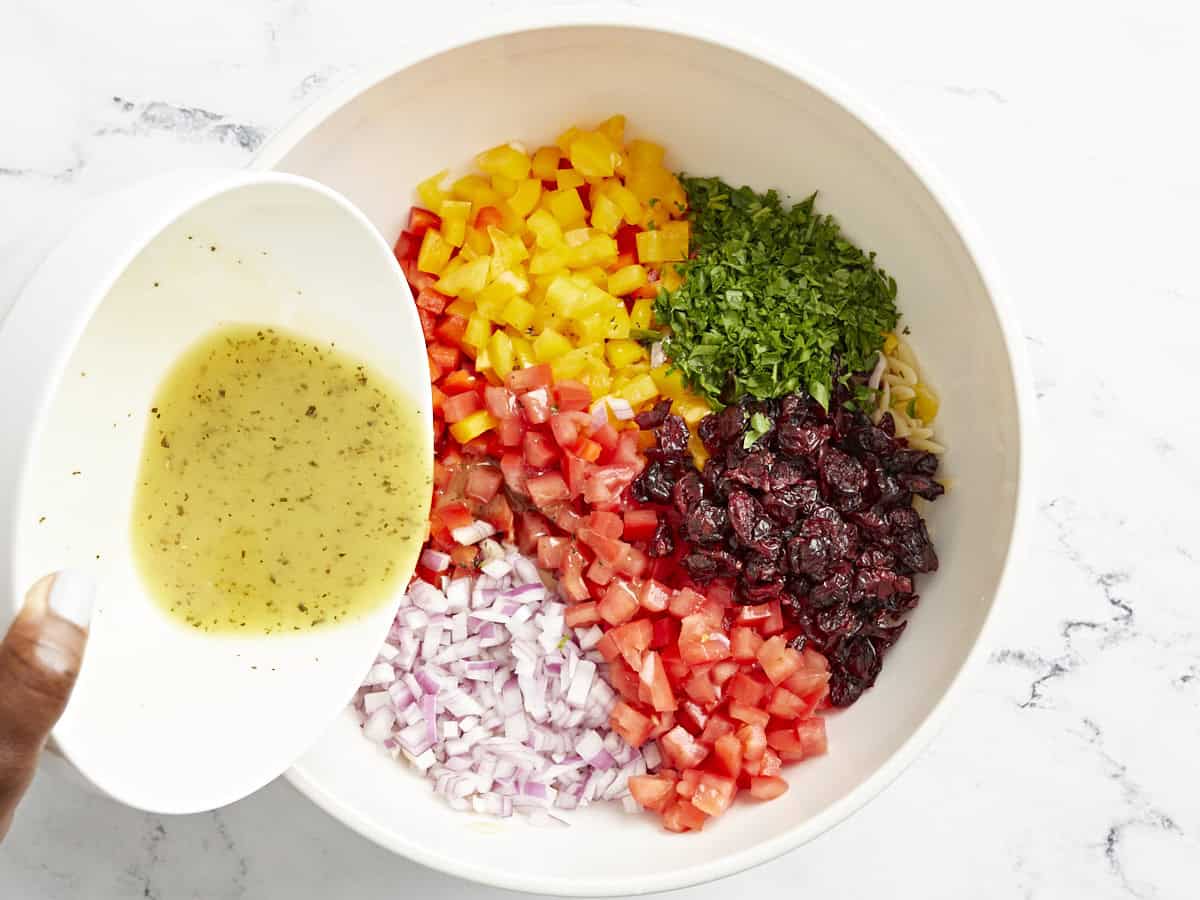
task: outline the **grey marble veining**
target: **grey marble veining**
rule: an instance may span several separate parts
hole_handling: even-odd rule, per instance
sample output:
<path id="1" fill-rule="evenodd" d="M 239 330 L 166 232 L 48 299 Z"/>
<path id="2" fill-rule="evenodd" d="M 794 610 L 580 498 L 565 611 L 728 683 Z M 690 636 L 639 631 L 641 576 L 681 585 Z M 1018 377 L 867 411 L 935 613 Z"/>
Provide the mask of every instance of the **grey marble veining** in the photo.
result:
<path id="1" fill-rule="evenodd" d="M 1200 207 L 1200 122 L 1193 114 L 1200 75 L 1200 6 L 1172 2 L 963 4 L 942 0 L 784 6 L 751 0 L 737 7 L 740 25 L 796 42 L 904 129 L 953 185 L 985 234 L 1021 323 L 1034 378 L 1038 432 L 1029 474 L 1038 484 L 1028 546 L 1021 551 L 983 661 L 944 733 L 893 787 L 850 821 L 794 854 L 722 883 L 686 891 L 688 900 L 766 894 L 947 900 L 963 898 L 1194 898 L 1200 892 L 1200 526 L 1200 417 L 1191 398 L 1200 327 L 1193 210 Z M 66 5 L 9 0 L 0 39 L 0 316 L 77 206 L 90 195 L 178 165 L 243 165 L 271 132 L 330 85 L 403 47 L 441 40 L 448 25 L 445 8 L 348 0 Z M 0 854 L 0 898 L 204 900 L 512 896 L 433 873 L 379 849 L 335 823 L 282 781 L 219 813 L 180 819 L 142 815 L 81 792 L 49 771 L 40 776 Z M 728 3 L 640 0 L 635 6 L 686 8 L 691 15 L 729 16 Z M 454 19 L 499 13 L 498 2 L 463 0 Z"/>

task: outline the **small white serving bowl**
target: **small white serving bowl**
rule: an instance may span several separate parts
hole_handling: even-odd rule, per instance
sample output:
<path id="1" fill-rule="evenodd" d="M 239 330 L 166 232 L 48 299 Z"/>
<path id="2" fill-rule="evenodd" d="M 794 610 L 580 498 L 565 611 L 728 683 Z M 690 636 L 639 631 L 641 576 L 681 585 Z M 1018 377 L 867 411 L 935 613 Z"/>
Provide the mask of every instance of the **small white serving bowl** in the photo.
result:
<path id="1" fill-rule="evenodd" d="M 197 170 L 162 176 L 101 200 L 46 259 L 0 328 L 0 381 L 5 387 L 5 432 L 0 441 L 0 579 L 9 595 L 0 605 L 0 632 L 26 588 L 45 572 L 87 566 L 99 582 L 85 662 L 70 707 L 53 733 L 58 749 L 95 786 L 123 803 L 157 812 L 182 813 L 214 808 L 241 798 L 280 774 L 318 737 L 349 700 L 385 637 L 408 575 L 392 601 L 343 624 L 301 634 L 264 637 L 210 635 L 176 624 L 147 596 L 130 555 L 130 510 L 151 398 L 164 373 L 187 346 L 220 325 L 241 322 L 283 327 L 358 356 L 407 394 L 428 423 L 431 401 L 420 325 L 406 284 L 387 244 L 357 210 L 330 189 L 291 175 Z M 425 434 L 413 477 L 428 475 L 432 434 Z"/>
<path id="2" fill-rule="evenodd" d="M 883 119 L 796 55 L 730 35 L 734 30 L 625 9 L 616 21 L 606 12 L 511 17 L 440 50 L 402 53 L 389 71 L 331 91 L 266 145 L 255 165 L 314 177 L 346 194 L 391 239 L 402 227 L 418 181 L 449 165 L 465 169 L 476 152 L 505 141 L 548 142 L 566 126 L 625 112 L 633 132 L 666 143 L 670 166 L 803 197 L 819 188 L 819 208 L 835 213 L 851 238 L 873 250 L 900 285 L 899 301 L 915 347 L 943 402 L 937 436 L 950 447 L 944 470 L 955 487 L 931 512 L 942 570 L 920 580 L 921 602 L 902 641 L 890 652 L 880 681 L 854 708 L 829 718 L 830 753 L 789 769 L 790 792 L 768 805 L 742 802 L 700 834 L 670 835 L 651 816 L 626 816 L 613 808 L 590 808 L 575 816 L 569 830 L 532 829 L 520 820 L 490 822 L 449 810 L 422 780 L 363 739 L 351 714 L 345 715 L 289 774 L 293 783 L 336 817 L 380 844 L 434 868 L 492 885 L 559 896 L 621 895 L 673 889 L 722 877 L 777 856 L 825 831 L 869 800 L 913 760 L 937 730 L 996 601 L 1020 517 L 1029 405 L 1018 334 L 985 266 L 978 238 L 927 163 Z"/>

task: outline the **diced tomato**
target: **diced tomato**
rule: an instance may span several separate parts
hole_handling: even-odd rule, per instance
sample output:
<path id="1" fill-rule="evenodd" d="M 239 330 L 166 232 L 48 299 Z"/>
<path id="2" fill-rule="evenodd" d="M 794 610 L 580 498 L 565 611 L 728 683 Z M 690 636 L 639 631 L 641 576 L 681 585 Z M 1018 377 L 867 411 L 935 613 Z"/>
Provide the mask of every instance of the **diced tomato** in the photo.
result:
<path id="1" fill-rule="evenodd" d="M 622 624 L 630 620 L 638 608 L 637 596 L 630 584 L 622 579 L 616 579 L 610 583 L 599 606 L 599 612 L 602 619 L 614 626 Z"/>
<path id="2" fill-rule="evenodd" d="M 440 382 L 440 387 L 449 395 L 455 395 L 465 392 L 475 392 L 482 384 L 480 377 L 460 369 L 450 373 Z"/>
<path id="3" fill-rule="evenodd" d="M 686 617 L 682 620 L 679 647 L 681 658 L 690 665 L 720 660 L 729 657 L 730 645 L 729 639 L 719 625 L 714 625 L 704 615 L 694 614 Z"/>
<path id="4" fill-rule="evenodd" d="M 669 617 L 661 617 L 653 620 L 652 629 L 651 648 L 656 650 L 676 646 L 679 634 L 679 621 Z"/>
<path id="5" fill-rule="evenodd" d="M 618 539 L 606 536 L 588 526 L 578 530 L 577 537 L 601 558 L 611 564 L 621 557 L 625 546 L 623 542 Z"/>
<path id="6" fill-rule="evenodd" d="M 613 730 L 618 734 L 631 746 L 636 748 L 641 746 L 649 736 L 652 724 L 650 719 L 623 700 L 618 700 L 611 713 L 610 724 Z"/>
<path id="7" fill-rule="evenodd" d="M 435 330 L 436 335 L 441 341 L 453 346 L 461 347 L 468 321 L 465 317 L 454 315 L 444 316 Z"/>
<path id="8" fill-rule="evenodd" d="M 782 761 L 777 753 L 768 746 L 763 753 L 760 768 L 760 775 L 769 777 L 779 775 L 782 770 Z"/>
<path id="9" fill-rule="evenodd" d="M 547 387 L 552 383 L 552 373 L 549 364 L 541 364 L 512 370 L 507 377 L 506 382 L 509 389 L 517 393 L 534 390 L 538 388 Z"/>
<path id="10" fill-rule="evenodd" d="M 498 532 L 505 536 L 505 539 L 511 541 L 513 537 L 514 525 L 514 515 L 511 507 L 507 499 L 503 494 L 497 493 L 483 508 L 480 512 L 480 517 L 491 524 Z"/>
<path id="11" fill-rule="evenodd" d="M 743 760 L 754 761 L 761 760 L 767 748 L 767 739 L 764 726 L 755 724 L 746 724 L 737 730 L 736 735 L 742 747 Z"/>
<path id="12" fill-rule="evenodd" d="M 675 709 L 677 705 L 675 697 L 658 652 L 651 650 L 644 654 L 641 668 L 639 672 L 639 678 L 642 684 L 647 690 L 647 701 L 656 711 L 666 711 Z"/>
<path id="13" fill-rule="evenodd" d="M 466 569 L 474 569 L 478 555 L 478 547 L 473 545 L 469 546 L 457 545 L 450 552 L 454 565 Z"/>
<path id="14" fill-rule="evenodd" d="M 674 802 L 670 803 L 663 813 L 663 824 L 666 829 L 673 832 L 683 832 L 702 829 L 708 817 L 689 801 L 676 798 Z"/>
<path id="15" fill-rule="evenodd" d="M 731 701 L 728 708 L 729 715 L 734 719 L 753 725 L 758 725 L 765 728 L 770 720 L 769 714 L 762 710 L 755 707 L 737 702 Z"/>
<path id="16" fill-rule="evenodd" d="M 451 501 L 442 505 L 433 513 L 433 517 L 437 519 L 449 530 L 469 525 L 475 520 L 466 504 L 460 501 Z"/>
<path id="17" fill-rule="evenodd" d="M 479 395 L 472 391 L 466 391 L 447 398 L 442 405 L 442 411 L 445 418 L 452 425 L 465 419 L 471 414 L 480 411 Z"/>
<path id="18" fill-rule="evenodd" d="M 619 626 L 610 631 L 605 635 L 612 638 L 614 647 L 632 669 L 637 670 L 641 667 L 643 655 L 650 645 L 653 634 L 653 628 L 651 622 L 645 619 L 638 619 Z"/>
<path id="19" fill-rule="evenodd" d="M 731 629 L 731 653 L 734 659 L 744 662 L 751 662 L 755 660 L 758 649 L 763 644 L 763 638 L 753 629 L 743 626 L 736 626 Z"/>
<path id="20" fill-rule="evenodd" d="M 716 742 L 724 736 L 736 734 L 736 726 L 730 719 L 721 714 L 713 714 L 709 719 L 699 738 L 701 742 L 709 746 L 714 746 Z"/>
<path id="21" fill-rule="evenodd" d="M 418 314 L 421 325 L 423 337 L 427 343 L 434 341 L 436 337 L 436 327 L 438 323 L 438 319 L 437 315 L 423 308 L 418 308 Z"/>
<path id="22" fill-rule="evenodd" d="M 716 663 L 712 668 L 711 677 L 715 684 L 719 685 L 723 685 L 739 672 L 741 668 L 737 662 L 729 660 Z"/>
<path id="23" fill-rule="evenodd" d="M 639 591 L 639 603 L 644 610 L 653 613 L 661 612 L 667 609 L 671 593 L 670 589 L 655 579 L 649 579 L 641 584 Z M 657 621 L 674 621 L 669 619 L 663 619 Z M 626 529 L 628 526 L 628 518 L 626 518 Z"/>
<path id="24" fill-rule="evenodd" d="M 633 428 L 620 432 L 617 445 L 613 452 L 611 463 L 615 465 L 625 465 L 632 466 L 639 473 L 644 466 L 645 462 L 638 444 L 638 437 L 641 432 Z"/>
<path id="25" fill-rule="evenodd" d="M 806 758 L 823 754 L 827 752 L 827 737 L 824 717 L 814 716 L 798 723 L 796 727 L 796 734 L 801 744 Z"/>
<path id="26" fill-rule="evenodd" d="M 616 630 L 605 633 L 597 644 L 596 649 L 607 662 L 611 663 L 615 660 L 621 658 L 621 650 L 614 636 Z"/>
<path id="27" fill-rule="evenodd" d="M 659 775 L 636 775 L 630 777 L 628 781 L 630 792 L 639 805 L 650 811 L 662 813 L 666 808 L 668 803 L 675 794 L 676 781 L 670 777 Z"/>
<path id="28" fill-rule="evenodd" d="M 633 578 L 640 578 L 645 572 L 648 567 L 649 559 L 645 553 L 630 545 L 624 544 L 621 556 L 613 564 L 617 571 Z"/>
<path id="29" fill-rule="evenodd" d="M 607 422 L 599 428 L 593 431 L 591 437 L 596 442 L 606 451 L 611 451 L 615 449 L 618 443 L 619 438 L 619 434 L 611 423 Z"/>
<path id="30" fill-rule="evenodd" d="M 766 736 L 768 745 L 780 754 L 781 759 L 797 761 L 804 758 L 804 744 L 799 737 L 795 728 L 788 728 L 769 731 Z"/>
<path id="31" fill-rule="evenodd" d="M 685 699 L 678 705 L 678 721 L 689 733 L 694 734 L 702 733 L 708 722 L 709 714 L 701 705 L 690 699 Z"/>
<path id="32" fill-rule="evenodd" d="M 575 512 L 566 504 L 562 504 L 554 510 L 551 519 L 559 528 L 571 534 L 575 534 L 579 529 L 583 527 L 585 520 L 581 515 Z"/>
<path id="33" fill-rule="evenodd" d="M 611 582 L 614 576 L 613 570 L 608 565 L 598 558 L 593 560 L 586 573 L 587 580 L 593 584 L 600 586 L 606 586 Z M 603 598 L 602 592 L 600 597 Z"/>
<path id="34" fill-rule="evenodd" d="M 655 714 L 652 718 L 652 728 L 650 738 L 658 739 L 675 727 L 676 722 L 674 711 L 665 711 Z"/>
<path id="35" fill-rule="evenodd" d="M 398 261 L 403 264 L 413 260 L 417 257 L 423 235 L 416 235 L 409 231 L 402 231 L 394 246 L 394 254 Z"/>
<path id="36" fill-rule="evenodd" d="M 566 609 L 564 616 L 565 626 L 574 628 L 590 626 L 598 623 L 600 619 L 596 603 L 592 601 L 587 601 L 569 605 Z"/>
<path id="37" fill-rule="evenodd" d="M 759 623 L 758 627 L 761 633 L 767 636 L 777 634 L 784 630 L 784 622 L 782 614 L 781 603 L 777 600 L 773 600 L 766 604 L 768 614 L 765 620 Z"/>
<path id="38" fill-rule="evenodd" d="M 693 768 L 701 763 L 709 755 L 709 749 L 699 742 L 683 727 L 677 725 L 660 739 L 660 745 L 665 756 L 676 768 L 683 769 Z"/>
<path id="39" fill-rule="evenodd" d="M 706 665 L 695 668 L 684 684 L 684 690 L 692 700 L 704 706 L 716 703 L 720 695 L 716 686 L 711 679 L 710 674 L 711 666 Z M 665 619 L 662 621 L 677 621 L 672 619 Z"/>
<path id="40" fill-rule="evenodd" d="M 544 433 L 536 431 L 527 431 L 524 436 L 523 443 L 525 460 L 529 467 L 536 469 L 542 469 L 546 467 L 557 458 L 557 454 L 551 442 Z M 528 486 L 528 477 L 526 481 Z"/>
<path id="41" fill-rule="evenodd" d="M 737 675 L 729 682 L 727 691 L 733 701 L 750 706 L 760 706 L 770 689 L 768 685 L 746 673 L 742 672 Z"/>
<path id="42" fill-rule="evenodd" d="M 515 397 L 512 393 L 502 386 L 488 385 L 484 389 L 484 404 L 489 413 L 497 419 L 503 419 L 517 414 L 517 405 Z"/>
<path id="43" fill-rule="evenodd" d="M 765 801 L 776 799 L 788 790 L 788 784 L 784 779 L 773 776 L 759 776 L 751 778 L 749 790 L 751 796 L 758 800 Z"/>
<path id="44" fill-rule="evenodd" d="M 710 603 L 705 596 L 689 588 L 685 587 L 680 589 L 673 594 L 670 600 L 669 607 L 671 613 L 680 618 L 698 614 L 711 623 L 719 626 L 724 621 L 723 609 L 714 603 Z"/>
<path id="45" fill-rule="evenodd" d="M 560 572 L 560 586 L 569 599 L 576 602 L 587 600 L 590 595 L 586 584 L 583 579 L 583 570 L 586 560 L 576 547 L 572 544 L 568 546 Z"/>
<path id="46" fill-rule="evenodd" d="M 544 387 L 539 387 L 519 395 L 519 401 L 524 410 L 527 417 L 532 424 L 542 424 L 550 420 L 551 410 L 548 390 Z"/>
<path id="47" fill-rule="evenodd" d="M 633 509 L 624 511 L 623 536 L 626 541 L 647 541 L 652 538 L 658 525 L 658 513 L 652 509 Z"/>
<path id="48" fill-rule="evenodd" d="M 603 451 L 602 446 L 597 442 L 587 438 L 581 440 L 574 449 L 574 453 L 580 458 L 589 462 L 596 462 L 600 457 Z"/>
<path id="49" fill-rule="evenodd" d="M 562 380 L 555 383 L 552 390 L 555 405 L 560 412 L 571 411 L 583 411 L 588 409 L 592 401 L 592 395 L 589 387 L 580 382 L 571 380 Z"/>
<path id="50" fill-rule="evenodd" d="M 693 796 L 691 801 L 696 808 L 711 816 L 718 816 L 725 812 L 731 804 L 737 789 L 735 779 L 706 772 L 701 775 L 699 784 Z"/>
<path id="51" fill-rule="evenodd" d="M 459 365 L 461 353 L 458 348 L 439 343 L 432 343 L 428 349 L 429 358 L 444 371 L 451 371 Z M 436 391 L 444 397 L 444 393 L 440 389 L 435 387 Z"/>
<path id="52" fill-rule="evenodd" d="M 575 411 L 558 412 L 552 416 L 550 421 L 552 433 L 559 446 L 567 450 L 573 450 L 585 435 L 590 425 L 590 418 L 587 414 Z"/>
<path id="53" fill-rule="evenodd" d="M 440 461 L 435 459 L 434 464 L 434 476 L 433 474 L 434 485 L 437 490 L 442 490 L 448 485 L 452 475 L 452 470 Z"/>
<path id="54" fill-rule="evenodd" d="M 768 713 L 776 718 L 787 719 L 796 719 L 808 712 L 808 706 L 803 698 L 793 693 L 781 685 L 775 688 L 765 708 Z"/>
<path id="55" fill-rule="evenodd" d="M 525 475 L 525 462 L 521 454 L 514 452 L 507 452 L 501 456 L 500 466 L 506 486 L 512 491 L 523 496 L 526 492 Z"/>
<path id="56" fill-rule="evenodd" d="M 588 527 L 607 537 L 614 538 L 621 537 L 623 530 L 623 524 L 620 516 L 610 511 L 597 510 L 592 512 L 588 517 Z"/>
<path id="57" fill-rule="evenodd" d="M 699 784 L 701 772 L 700 770 L 693 768 L 681 772 L 679 780 L 676 785 L 676 791 L 679 796 L 686 798 L 691 798 L 695 792 Z"/>
<path id="58" fill-rule="evenodd" d="M 431 228 L 436 229 L 440 228 L 442 223 L 440 216 L 429 210 L 415 206 L 410 209 L 408 231 L 417 236 L 423 236 L 427 230 Z"/>
<path id="59" fill-rule="evenodd" d="M 479 209 L 476 215 L 474 223 L 474 227 L 486 231 L 489 226 L 501 227 L 503 223 L 503 215 L 500 210 L 493 206 L 487 206 Z"/>
<path id="60" fill-rule="evenodd" d="M 504 447 L 516 447 L 522 445 L 525 432 L 525 428 L 519 416 L 515 415 L 501 419 L 496 431 L 500 444 Z"/>
<path id="61" fill-rule="evenodd" d="M 558 569 L 564 560 L 567 548 L 571 542 L 568 537 L 545 535 L 537 539 L 537 563 L 540 568 L 553 571 Z"/>
<path id="62" fill-rule="evenodd" d="M 799 652 L 789 647 L 782 636 L 777 635 L 768 639 L 758 650 L 757 659 L 772 684 L 779 684 L 795 673 L 800 670 L 802 657 Z"/>
<path id="63" fill-rule="evenodd" d="M 619 656 L 610 665 L 608 680 L 620 696 L 624 698 L 632 704 L 643 704 L 641 695 L 642 687 L 635 671 Z M 653 719 L 651 716 L 651 732 L 649 736 L 653 738 Z"/>
<path id="64" fill-rule="evenodd" d="M 436 385 L 431 385 L 432 403 L 432 407 L 435 415 L 440 415 L 444 402 L 446 398 L 446 394 Z M 430 352 L 432 353 L 432 347 Z"/>
<path id="65" fill-rule="evenodd" d="M 584 498 L 589 504 L 612 505 L 618 502 L 622 493 L 632 482 L 639 472 L 636 467 L 628 465 L 607 465 L 598 467 L 588 480 L 584 490 Z"/>
<path id="66" fill-rule="evenodd" d="M 478 466 L 470 470 L 466 486 L 466 495 L 483 503 L 489 502 L 497 493 L 503 480 L 503 476 L 500 470 L 491 466 Z"/>

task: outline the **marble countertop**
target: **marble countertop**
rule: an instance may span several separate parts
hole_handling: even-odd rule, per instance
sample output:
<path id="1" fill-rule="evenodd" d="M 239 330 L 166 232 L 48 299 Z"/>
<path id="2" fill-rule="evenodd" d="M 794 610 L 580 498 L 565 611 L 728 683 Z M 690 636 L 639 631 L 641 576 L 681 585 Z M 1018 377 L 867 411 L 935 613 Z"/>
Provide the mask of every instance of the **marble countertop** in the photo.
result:
<path id="1" fill-rule="evenodd" d="M 1200 289 L 1195 280 L 1196 210 L 1200 205 L 1200 120 L 1195 113 L 1200 71 L 1200 7 L 1180 0 L 963 3 L 946 0 L 801 4 L 782 14 L 777 3 L 742 0 L 738 19 L 795 42 L 903 127 L 950 179 L 990 240 L 1019 317 L 1035 378 L 1039 435 L 1031 470 L 1038 483 L 1031 542 L 1021 553 L 987 653 L 942 735 L 891 789 L 837 830 L 781 859 L 722 883 L 683 892 L 689 900 L 752 895 L 757 890 L 840 898 L 1195 898 L 1200 880 L 1200 527 L 1200 425 L 1191 370 L 1200 341 Z M 0 313 L 86 196 L 186 163 L 241 165 L 274 129 L 330 85 L 386 58 L 395 47 L 442 39 L 452 20 L 500 13 L 500 0 L 462 0 L 450 8 L 370 0 L 214 0 L 190 4 L 133 0 L 68 5 L 6 0 L 0 49 Z M 413 898 L 513 896 L 457 881 L 390 855 L 340 826 L 282 781 L 221 812 L 180 819 L 140 814 L 98 799 L 45 772 L 33 787 L 0 854 L 0 897 L 28 900 Z M 711 17 L 731 14 L 727 2 L 626 0 L 636 7 L 673 6 Z"/>

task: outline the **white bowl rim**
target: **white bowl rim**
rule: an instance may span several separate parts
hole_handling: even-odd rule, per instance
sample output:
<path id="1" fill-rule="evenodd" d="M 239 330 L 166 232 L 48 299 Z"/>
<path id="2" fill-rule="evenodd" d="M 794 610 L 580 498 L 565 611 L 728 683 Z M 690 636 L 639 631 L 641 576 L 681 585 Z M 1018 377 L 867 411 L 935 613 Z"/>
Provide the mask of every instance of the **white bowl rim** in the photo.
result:
<path id="1" fill-rule="evenodd" d="M 1012 531 L 997 585 L 975 642 L 940 699 L 904 743 L 858 787 L 813 818 L 751 848 L 697 866 L 660 875 L 579 880 L 525 876 L 482 866 L 402 840 L 396 840 L 329 794 L 301 768 L 294 767 L 285 774 L 290 783 L 328 813 L 373 842 L 431 868 L 481 884 L 535 894 L 580 897 L 638 895 L 679 889 L 731 876 L 789 852 L 839 824 L 875 797 L 920 756 L 943 726 L 987 644 L 986 638 L 995 618 L 996 601 L 1010 579 L 1014 550 L 1023 544 L 1033 490 L 1030 475 L 1033 392 L 1021 332 L 979 230 L 939 171 L 887 116 L 857 96 L 837 78 L 776 42 L 770 44 L 739 26 L 675 12 L 624 8 L 618 11 L 591 5 L 578 8 L 512 12 L 491 17 L 443 42 L 405 48 L 394 58 L 343 84 L 299 112 L 264 143 L 247 167 L 261 171 L 274 168 L 300 141 L 336 111 L 400 71 L 444 53 L 490 39 L 526 32 L 577 27 L 622 27 L 692 38 L 739 52 L 798 78 L 847 112 L 882 141 L 911 169 L 954 227 L 982 280 L 999 325 L 1009 359 L 1016 405 L 1017 490 Z"/>

